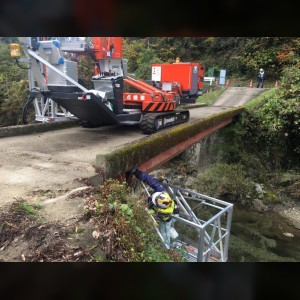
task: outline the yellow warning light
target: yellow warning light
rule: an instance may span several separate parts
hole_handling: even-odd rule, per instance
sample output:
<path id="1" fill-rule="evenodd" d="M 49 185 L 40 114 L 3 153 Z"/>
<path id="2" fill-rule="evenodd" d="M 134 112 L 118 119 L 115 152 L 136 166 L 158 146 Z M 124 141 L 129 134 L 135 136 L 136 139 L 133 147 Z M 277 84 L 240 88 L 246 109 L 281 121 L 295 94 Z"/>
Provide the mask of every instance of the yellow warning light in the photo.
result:
<path id="1" fill-rule="evenodd" d="M 18 44 L 10 44 L 10 56 L 13 58 L 20 58 L 21 56 L 20 49 L 20 45 Z"/>

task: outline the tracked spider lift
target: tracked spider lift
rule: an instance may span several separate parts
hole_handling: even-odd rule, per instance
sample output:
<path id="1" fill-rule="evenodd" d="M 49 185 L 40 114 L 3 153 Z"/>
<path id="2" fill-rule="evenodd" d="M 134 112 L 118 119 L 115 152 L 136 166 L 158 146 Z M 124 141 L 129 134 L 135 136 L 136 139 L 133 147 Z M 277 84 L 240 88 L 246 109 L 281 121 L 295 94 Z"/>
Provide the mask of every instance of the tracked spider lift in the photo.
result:
<path id="1" fill-rule="evenodd" d="M 16 43 L 11 46 L 11 56 L 18 62 L 28 63 L 30 97 L 23 110 L 23 123 L 26 123 L 26 113 L 28 106 L 31 102 L 35 105 L 36 121 L 47 122 L 53 122 L 69 118 L 77 118 L 89 127 L 110 124 L 139 125 L 143 133 L 150 134 L 168 127 L 188 122 L 190 114 L 188 110 L 177 109 L 178 102 L 174 91 L 163 91 L 142 81 L 127 76 L 127 60 L 122 58 L 122 37 L 93 37 L 90 43 L 78 38 L 32 38 L 20 37 L 19 40 L 26 59 L 21 60 Z M 94 88 L 90 90 L 78 82 L 77 62 L 68 59 L 68 55 L 89 55 L 94 61 L 95 74 L 92 81 Z M 124 83 L 138 90 L 137 92 L 125 92 L 123 88 Z"/>

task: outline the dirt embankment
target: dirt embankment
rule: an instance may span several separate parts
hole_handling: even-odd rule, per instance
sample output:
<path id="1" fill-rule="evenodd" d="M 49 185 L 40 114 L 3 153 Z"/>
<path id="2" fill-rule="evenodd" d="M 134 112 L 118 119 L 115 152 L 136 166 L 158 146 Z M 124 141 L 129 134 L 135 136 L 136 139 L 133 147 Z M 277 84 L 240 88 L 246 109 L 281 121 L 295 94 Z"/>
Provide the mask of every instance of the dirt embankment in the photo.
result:
<path id="1" fill-rule="evenodd" d="M 79 180 L 82 186 L 69 191 L 61 190 L 57 192 L 50 190 L 41 190 L 32 192 L 25 197 L 3 207 L 0 214 L 0 261 L 5 262 L 69 262 L 78 262 L 105 261 L 105 256 L 92 234 L 95 228 L 95 224 L 87 220 L 84 214 L 84 209 L 85 201 L 94 195 L 96 188 L 85 184 L 83 180 Z"/>

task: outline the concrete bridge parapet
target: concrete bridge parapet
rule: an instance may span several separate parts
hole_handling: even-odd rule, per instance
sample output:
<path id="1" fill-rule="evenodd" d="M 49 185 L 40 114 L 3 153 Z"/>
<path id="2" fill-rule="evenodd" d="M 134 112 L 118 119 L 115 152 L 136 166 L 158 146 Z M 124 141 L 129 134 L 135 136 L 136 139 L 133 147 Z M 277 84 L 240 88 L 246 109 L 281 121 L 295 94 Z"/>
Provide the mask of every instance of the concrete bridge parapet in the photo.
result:
<path id="1" fill-rule="evenodd" d="M 244 109 L 242 106 L 237 108 L 233 108 L 196 120 L 147 136 L 135 142 L 124 145 L 120 148 L 110 153 L 100 153 L 96 155 L 96 167 L 102 174 L 104 180 L 111 178 L 122 178 L 128 170 L 138 165 L 140 169 L 147 172 L 151 171 L 160 165 L 173 158 L 187 149 L 200 140 L 232 122 Z"/>

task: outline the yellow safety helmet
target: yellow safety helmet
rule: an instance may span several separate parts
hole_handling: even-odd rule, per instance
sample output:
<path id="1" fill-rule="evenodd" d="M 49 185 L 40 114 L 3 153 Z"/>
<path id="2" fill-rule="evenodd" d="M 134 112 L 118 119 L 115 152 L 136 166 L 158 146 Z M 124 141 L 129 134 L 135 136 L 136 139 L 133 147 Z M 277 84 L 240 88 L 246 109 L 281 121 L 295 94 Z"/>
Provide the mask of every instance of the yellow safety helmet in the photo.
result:
<path id="1" fill-rule="evenodd" d="M 156 206 L 162 208 L 169 208 L 172 204 L 172 200 L 168 193 L 166 192 L 155 192 L 152 196 L 152 203 Z"/>

